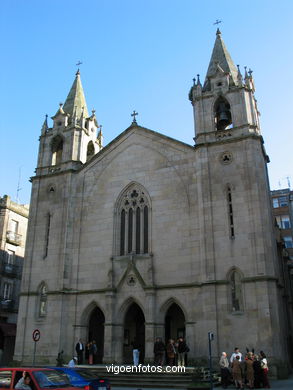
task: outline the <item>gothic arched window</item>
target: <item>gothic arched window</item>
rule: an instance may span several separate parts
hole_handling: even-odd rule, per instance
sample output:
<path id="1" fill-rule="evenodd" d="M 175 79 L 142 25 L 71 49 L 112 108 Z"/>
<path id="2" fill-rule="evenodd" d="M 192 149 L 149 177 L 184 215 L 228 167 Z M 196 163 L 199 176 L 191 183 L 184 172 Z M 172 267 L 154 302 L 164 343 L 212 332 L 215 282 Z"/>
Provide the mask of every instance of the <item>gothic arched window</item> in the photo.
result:
<path id="1" fill-rule="evenodd" d="M 42 283 L 39 289 L 39 303 L 38 307 L 39 307 L 38 313 L 39 317 L 43 317 L 46 316 L 47 312 L 47 288 L 45 284 L 43 283 Z"/>
<path id="2" fill-rule="evenodd" d="M 63 138 L 59 135 L 58 135 L 53 139 L 51 147 L 52 157 L 52 165 L 56 165 L 60 164 L 62 160 L 63 144 Z"/>
<path id="3" fill-rule="evenodd" d="M 149 232 L 150 228 L 149 224 L 150 202 L 145 190 L 138 185 L 132 185 L 120 196 L 117 211 L 117 254 L 121 256 L 132 253 L 140 254 L 149 253 Z"/>
<path id="4" fill-rule="evenodd" d="M 232 270 L 229 277 L 230 293 L 230 299 L 233 313 L 234 312 L 244 311 L 243 310 L 242 287 L 242 283 L 241 279 L 242 279 L 240 272 L 236 270 Z"/>
<path id="5" fill-rule="evenodd" d="M 90 160 L 95 153 L 95 150 L 94 145 L 92 141 L 90 141 L 87 146 L 87 161 Z"/>
<path id="6" fill-rule="evenodd" d="M 215 125 L 217 130 L 224 130 L 228 128 L 232 127 L 232 118 L 230 105 L 226 99 L 225 100 L 222 96 L 220 97 L 219 97 L 215 103 L 214 108 L 214 113 Z"/>

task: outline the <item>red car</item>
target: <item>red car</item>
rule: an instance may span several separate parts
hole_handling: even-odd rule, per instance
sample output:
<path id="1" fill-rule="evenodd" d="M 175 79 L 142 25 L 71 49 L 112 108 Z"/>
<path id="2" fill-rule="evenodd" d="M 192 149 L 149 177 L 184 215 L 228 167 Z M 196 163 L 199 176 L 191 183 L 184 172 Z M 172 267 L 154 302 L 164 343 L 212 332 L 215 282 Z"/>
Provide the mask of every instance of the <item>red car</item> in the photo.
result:
<path id="1" fill-rule="evenodd" d="M 59 371 L 53 369 L 43 368 L 21 368 L 0 368 L 0 390 L 17 389 L 35 390 L 50 389 L 59 390 L 63 389 L 70 390 L 80 390 L 80 388 L 73 387 L 70 383 L 66 375 Z"/>

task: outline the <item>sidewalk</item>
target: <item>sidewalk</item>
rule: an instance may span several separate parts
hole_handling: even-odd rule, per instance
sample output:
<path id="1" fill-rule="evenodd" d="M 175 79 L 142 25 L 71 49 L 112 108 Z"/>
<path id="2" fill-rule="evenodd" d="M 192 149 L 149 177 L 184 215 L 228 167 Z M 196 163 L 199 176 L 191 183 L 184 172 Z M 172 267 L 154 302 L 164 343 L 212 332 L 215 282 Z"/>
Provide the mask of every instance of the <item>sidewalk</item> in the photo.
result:
<path id="1" fill-rule="evenodd" d="M 273 380 L 270 382 L 271 386 L 272 389 L 279 390 L 293 390 L 293 376 L 291 376 L 287 379 L 283 380 Z"/>

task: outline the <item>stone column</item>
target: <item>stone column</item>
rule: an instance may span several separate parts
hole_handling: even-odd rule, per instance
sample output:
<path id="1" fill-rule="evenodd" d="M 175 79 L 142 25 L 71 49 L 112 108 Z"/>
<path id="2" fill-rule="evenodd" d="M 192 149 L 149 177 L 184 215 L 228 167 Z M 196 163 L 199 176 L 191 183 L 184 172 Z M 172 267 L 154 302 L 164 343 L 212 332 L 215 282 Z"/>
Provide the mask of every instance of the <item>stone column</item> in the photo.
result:
<path id="1" fill-rule="evenodd" d="M 103 362 L 104 364 L 108 364 L 113 362 L 113 324 L 111 323 L 105 323 L 104 332 L 104 351 Z"/>
<path id="2" fill-rule="evenodd" d="M 185 335 L 186 342 L 190 350 L 190 351 L 188 354 L 188 358 L 189 360 L 194 359 L 195 356 L 196 346 L 195 325 L 195 322 L 186 322 L 185 325 L 185 331 L 186 337 Z"/>
<path id="3" fill-rule="evenodd" d="M 123 324 L 116 324 L 113 328 L 113 336 L 114 336 L 112 340 L 113 344 L 113 354 L 115 363 L 122 364 L 123 362 L 123 352 L 124 332 L 124 328 Z"/>
<path id="4" fill-rule="evenodd" d="M 146 302 L 145 325 L 145 363 L 153 363 L 154 359 L 153 349 L 155 338 L 155 308 L 156 294 L 154 290 L 149 290 L 146 294 Z"/>
<path id="5" fill-rule="evenodd" d="M 114 358 L 114 351 L 113 347 L 114 345 L 113 338 L 114 340 L 113 321 L 113 309 L 114 301 L 116 294 L 112 291 L 108 291 L 105 296 L 106 300 L 106 311 L 105 316 L 106 318 L 104 328 L 104 350 L 103 363 L 112 363 Z M 112 287 L 113 283 L 113 275 L 111 270 L 108 274 L 108 287 Z"/>

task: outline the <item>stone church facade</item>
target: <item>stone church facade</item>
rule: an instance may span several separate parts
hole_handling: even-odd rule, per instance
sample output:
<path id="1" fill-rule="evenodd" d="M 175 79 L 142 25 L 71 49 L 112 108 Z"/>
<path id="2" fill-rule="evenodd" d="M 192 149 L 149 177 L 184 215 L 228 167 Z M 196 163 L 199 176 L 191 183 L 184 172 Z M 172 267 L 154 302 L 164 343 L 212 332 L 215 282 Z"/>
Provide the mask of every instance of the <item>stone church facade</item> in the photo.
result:
<path id="1" fill-rule="evenodd" d="M 282 299 L 281 275 L 276 250 L 270 203 L 269 185 L 266 165 L 268 161 L 261 134 L 252 72 L 241 73 L 234 64 L 218 31 L 205 81 L 195 80 L 189 95 L 195 118 L 195 147 L 137 125 L 135 118 L 129 127 L 104 148 L 94 110 L 89 116 L 78 71 L 64 106 L 60 105 L 50 129 L 46 119 L 42 128 L 36 173 L 32 180 L 32 193 L 27 244 L 14 359 L 30 364 L 34 346 L 31 335 L 34 329 L 40 329 L 41 336 L 36 352 L 36 362 L 54 364 L 59 350 L 69 358 L 78 339 L 97 341 L 98 351 L 96 362 L 131 362 L 131 343 L 135 338 L 141 347 L 141 361 L 153 362 L 153 345 L 155 337 L 170 338 L 186 337 L 190 349 L 189 362 L 208 356 L 207 332 L 214 332 L 213 355 L 218 357 L 222 350 L 231 351 L 236 347 L 262 349 L 273 359 L 283 359 L 287 352 L 287 320 Z"/>

